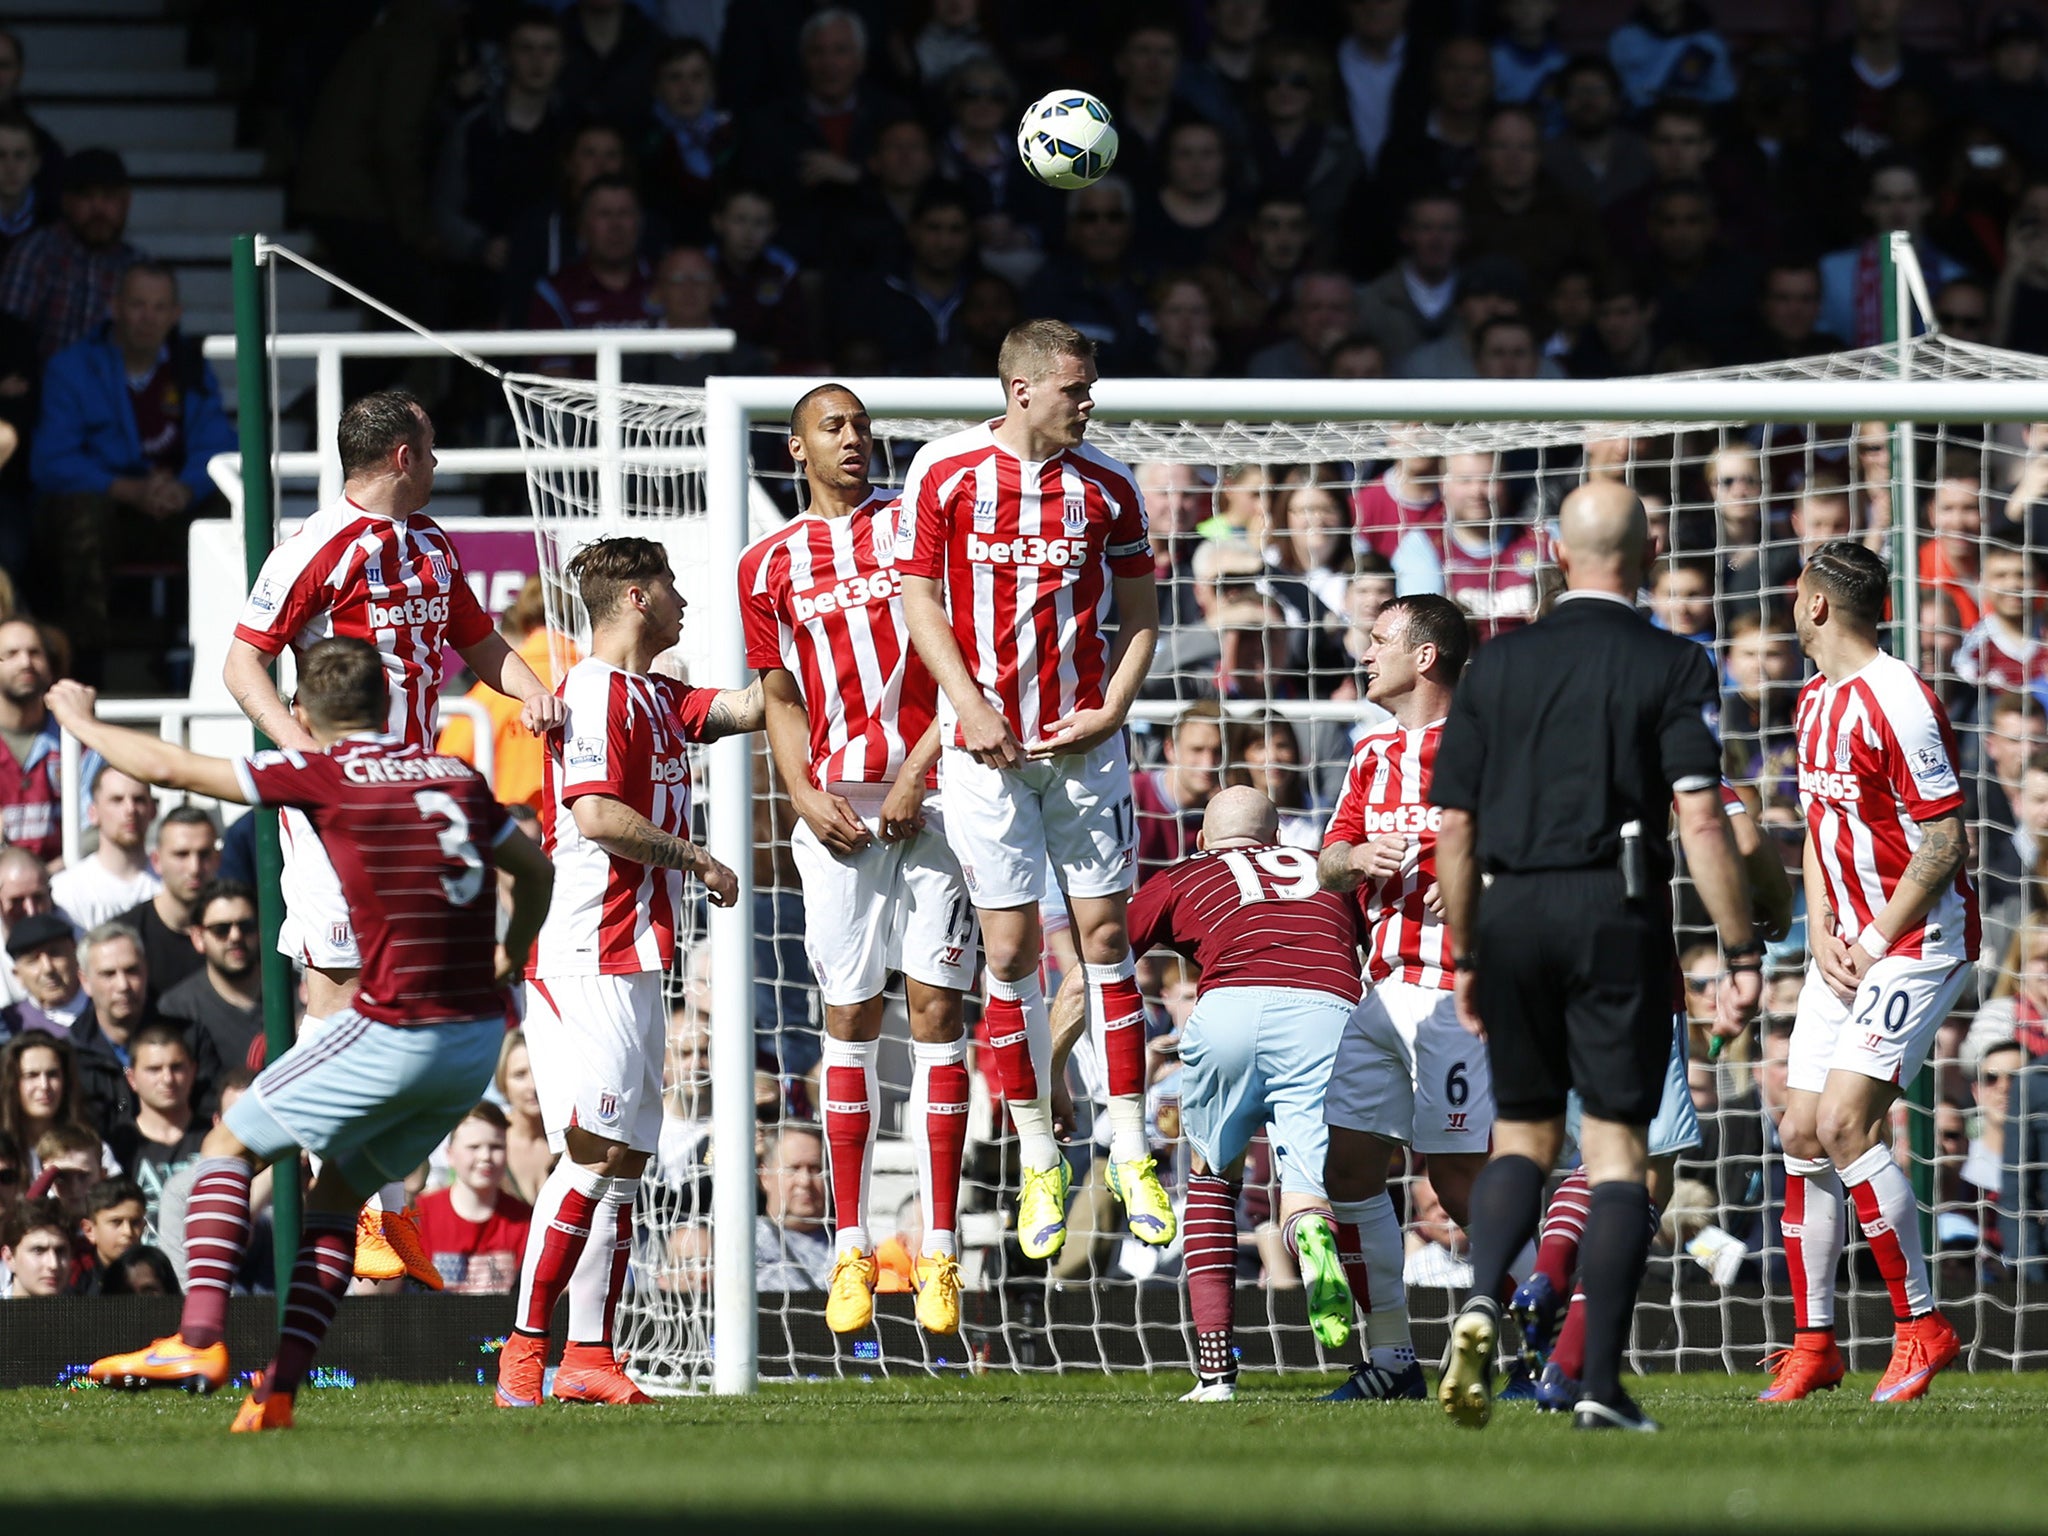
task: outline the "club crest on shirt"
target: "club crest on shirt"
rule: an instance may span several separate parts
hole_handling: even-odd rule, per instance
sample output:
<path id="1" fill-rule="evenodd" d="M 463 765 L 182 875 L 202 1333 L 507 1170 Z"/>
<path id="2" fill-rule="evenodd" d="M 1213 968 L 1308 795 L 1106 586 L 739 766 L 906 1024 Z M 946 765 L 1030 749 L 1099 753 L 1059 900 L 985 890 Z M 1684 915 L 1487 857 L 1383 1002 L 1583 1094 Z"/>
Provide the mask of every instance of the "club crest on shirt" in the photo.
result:
<path id="1" fill-rule="evenodd" d="M 438 550 L 430 550 L 428 555 L 430 568 L 437 583 L 445 587 L 450 581 L 448 562 L 444 554 Z"/>
<path id="2" fill-rule="evenodd" d="M 1839 738 L 1836 743 L 1834 758 L 1835 772 L 1846 773 L 1850 771 L 1852 763 L 1852 743 L 1846 735 Z"/>
<path id="3" fill-rule="evenodd" d="M 1085 496 L 1067 496 L 1064 501 L 1063 525 L 1070 534 L 1079 534 L 1085 530 L 1087 523 L 1087 514 Z"/>
<path id="4" fill-rule="evenodd" d="M 976 499 L 973 505 L 972 521 L 975 531 L 984 533 L 993 531 L 996 525 L 998 503 L 994 498 Z"/>

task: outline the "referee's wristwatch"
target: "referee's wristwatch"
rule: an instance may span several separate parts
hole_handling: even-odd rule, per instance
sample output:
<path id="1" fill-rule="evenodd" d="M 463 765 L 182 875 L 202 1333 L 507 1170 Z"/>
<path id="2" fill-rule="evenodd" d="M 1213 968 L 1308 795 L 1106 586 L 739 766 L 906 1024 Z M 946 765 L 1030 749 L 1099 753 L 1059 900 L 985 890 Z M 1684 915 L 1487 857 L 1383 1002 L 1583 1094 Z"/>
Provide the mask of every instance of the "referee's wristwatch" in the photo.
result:
<path id="1" fill-rule="evenodd" d="M 1739 944 L 1731 946 L 1723 945 L 1723 955 L 1728 971 L 1761 971 L 1766 948 L 1764 941 L 1753 933 L 1750 938 Z"/>

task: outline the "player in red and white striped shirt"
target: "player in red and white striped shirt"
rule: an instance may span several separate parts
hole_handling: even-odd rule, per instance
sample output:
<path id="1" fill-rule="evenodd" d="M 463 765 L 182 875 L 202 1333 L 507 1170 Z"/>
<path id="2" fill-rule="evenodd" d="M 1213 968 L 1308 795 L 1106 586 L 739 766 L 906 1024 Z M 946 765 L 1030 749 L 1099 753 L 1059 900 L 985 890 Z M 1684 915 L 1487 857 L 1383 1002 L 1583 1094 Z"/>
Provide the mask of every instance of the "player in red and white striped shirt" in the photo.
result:
<path id="1" fill-rule="evenodd" d="M 867 1327 L 878 1270 L 869 1220 L 869 1162 L 879 1115 L 875 1077 L 887 973 L 904 974 L 914 1062 L 908 1128 L 918 1159 L 924 1238 L 917 1266 L 917 1316 L 928 1332 L 958 1331 L 957 1206 L 968 1096 L 960 999 L 978 964 L 972 909 L 930 789 L 938 751 L 934 684 L 908 641 L 896 572 L 895 499 L 870 488 L 872 438 L 868 414 L 857 396 L 840 385 L 823 385 L 802 397 L 791 413 L 789 447 L 809 486 L 808 512 L 748 547 L 737 577 L 750 663 L 761 673 L 770 746 L 801 822 L 791 838 L 805 903 L 805 942 L 826 1008 L 821 1098 L 837 1222 L 836 1257 L 825 1313 L 839 1333 Z"/>
<path id="2" fill-rule="evenodd" d="M 497 632 L 463 579 L 452 542 L 423 510 L 431 497 L 435 464 L 433 423 L 412 395 L 394 389 L 364 396 L 345 409 L 337 429 L 345 481 L 342 504 L 318 511 L 268 556 L 240 616 L 223 668 L 226 686 L 256 727 L 280 747 L 310 752 L 313 743 L 281 698 L 269 668 L 288 645 L 301 660 L 311 646 L 330 635 L 364 640 L 379 651 L 389 686 L 387 731 L 406 744 L 433 745 L 445 647 L 453 645 L 480 679 L 523 702 L 526 727 L 538 733 L 560 724 L 560 706 Z M 349 1003 L 362 961 L 350 909 L 320 841 L 304 813 L 288 807 L 279 813 L 285 860 L 281 884 L 287 914 L 278 939 L 280 950 L 305 967 L 306 1020 L 324 1019 Z M 366 1207 L 361 1255 L 366 1276 L 389 1279 L 403 1268 L 432 1286 L 440 1279 L 407 1217 L 405 1191 L 393 1183 Z"/>
<path id="3" fill-rule="evenodd" d="M 551 1390 L 557 1399 L 621 1405 L 649 1401 L 625 1376 L 613 1352 L 613 1327 L 631 1246 L 633 1205 L 641 1175 L 660 1138 L 666 1022 L 662 983 L 674 960 L 684 872 L 696 873 L 716 905 L 730 906 L 739 889 L 733 872 L 690 841 L 690 745 L 761 727 L 760 685 L 739 692 L 697 688 L 651 673 L 653 661 L 676 645 L 685 608 L 663 547 L 648 539 L 622 537 L 596 541 L 580 549 L 566 566 L 592 623 L 592 647 L 560 686 L 565 720 L 544 761 L 543 842 L 556 868 L 555 901 L 529 963 L 525 1034 L 545 1130 L 560 1158 L 537 1196 L 521 1273 L 513 1331 L 501 1353 L 495 1402 L 506 1408 L 535 1407 L 541 1399 L 549 1321 L 564 1289 L 569 1295 L 568 1345 Z"/>
<path id="4" fill-rule="evenodd" d="M 92 1379 L 110 1386 L 224 1386 L 230 1365 L 224 1341 L 229 1288 L 251 1236 L 250 1189 L 254 1169 L 280 1159 L 295 1173 L 302 1146 L 325 1159 L 310 1190 L 276 1354 L 234 1419 L 236 1432 L 290 1428 L 294 1399 L 353 1276 L 358 1209 L 364 1192 L 419 1165 L 485 1091 L 505 1034 L 505 987 L 546 913 L 551 877 L 546 859 L 519 831 L 472 766 L 382 734 L 389 690 L 378 655 L 365 641 L 334 637 L 312 648 L 305 661 L 296 713 L 314 750 L 283 749 L 233 760 L 208 757 L 94 720 L 92 691 L 64 682 L 50 690 L 51 712 L 112 765 L 157 784 L 239 803 L 300 806 L 325 840 L 361 928 L 365 967 L 353 1004 L 320 1021 L 266 1068 L 205 1137 L 184 1224 L 191 1270 L 178 1332 L 140 1350 L 94 1362 Z M 513 875 L 513 904 L 500 972 L 495 938 L 498 866 Z"/>
<path id="5" fill-rule="evenodd" d="M 1484 1164 L 1495 1112 L 1485 1043 L 1462 1028 L 1456 1016 L 1447 930 L 1438 903 L 1435 875 L 1437 811 L 1429 802 L 1429 783 L 1444 720 L 1471 647 L 1470 627 L 1458 604 L 1443 596 L 1416 594 L 1393 598 L 1374 621 L 1366 654 L 1367 697 L 1394 718 L 1360 737 L 1324 841 L 1317 871 L 1326 890 L 1355 891 L 1366 921 L 1369 994 L 1350 1015 L 1337 1054 L 1324 1110 L 1330 1129 L 1325 1179 L 1354 1296 L 1365 1315 L 1367 1357 L 1335 1399 L 1422 1398 L 1427 1388 L 1414 1354 L 1405 1299 L 1401 1224 L 1385 1186 L 1390 1157 L 1402 1145 L 1428 1155 L 1432 1183 L 1453 1220 L 1467 1224 L 1471 1184 Z"/>
<path id="6" fill-rule="evenodd" d="M 1175 1222 L 1145 1137 L 1143 1012 L 1134 980 L 1124 911 L 1135 872 L 1135 818 L 1122 724 L 1151 663 L 1159 612 L 1142 498 L 1128 469 L 1083 444 L 1097 375 L 1091 341 L 1060 321 L 1030 320 L 1010 331 L 998 357 L 1007 403 L 1003 418 L 927 444 L 911 462 L 898 521 L 904 607 L 916 648 L 942 691 L 940 784 L 947 832 L 980 919 L 989 975 L 988 1027 L 1006 1100 L 1019 1134 L 1024 1173 L 1017 1232 L 1026 1256 L 1047 1258 L 1063 1244 L 1069 1171 L 1051 1135 L 1050 1023 L 1039 978 L 1044 943 L 1037 912 L 1050 867 L 1067 897 L 1109 1087 L 1110 1185 L 1124 1201 L 1132 1232 L 1153 1245 L 1171 1241 Z"/>
<path id="7" fill-rule="evenodd" d="M 1964 987 L 1980 941 L 1976 897 L 1965 870 L 1967 853 L 1952 731 L 1939 700 L 1910 667 L 1880 650 L 1877 637 L 1888 594 L 1888 573 L 1878 555 L 1844 539 L 1824 545 L 1807 564 L 1796 587 L 1795 620 L 1800 644 L 1820 673 L 1801 690 L 1796 713 L 1800 788 L 1808 830 L 1804 866 L 1811 964 L 1800 998 L 1787 1066 L 1787 1107 L 1779 1129 L 1787 1169 L 1783 1223 L 1797 1332 L 1762 1400 L 1789 1401 L 1838 1384 L 1844 1369 L 1833 1331 L 1833 1286 L 1844 1234 L 1840 1206 L 1845 1187 L 1891 1297 L 1897 1321 L 1894 1354 L 1872 1400 L 1901 1401 L 1924 1396 L 1933 1375 L 1957 1358 L 1958 1337 L 1931 1300 L 1914 1191 L 1885 1143 L 1891 1105 L 1924 1066 L 1936 1032 Z"/>

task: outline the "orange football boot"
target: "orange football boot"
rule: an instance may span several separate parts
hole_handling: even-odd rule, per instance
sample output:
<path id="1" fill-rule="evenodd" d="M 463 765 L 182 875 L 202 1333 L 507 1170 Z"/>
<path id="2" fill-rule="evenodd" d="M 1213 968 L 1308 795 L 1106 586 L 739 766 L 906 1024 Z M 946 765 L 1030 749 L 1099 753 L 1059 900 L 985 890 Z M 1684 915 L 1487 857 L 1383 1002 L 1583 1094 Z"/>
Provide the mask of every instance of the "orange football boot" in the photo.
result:
<path id="1" fill-rule="evenodd" d="M 258 1372 L 252 1384 L 253 1390 L 242 1403 L 230 1428 L 230 1432 L 239 1433 L 289 1429 L 293 1427 L 293 1398 L 289 1393 L 267 1392 L 264 1385 L 266 1373 Z"/>
<path id="2" fill-rule="evenodd" d="M 585 1345 L 572 1343 L 566 1346 L 561 1364 L 555 1375 L 550 1393 L 557 1401 L 622 1405 L 645 1405 L 655 1400 L 637 1387 L 624 1372 L 612 1349 L 605 1345 Z"/>
<path id="3" fill-rule="evenodd" d="M 507 1337 L 501 1350 L 495 1404 L 502 1408 L 533 1408 L 539 1406 L 543 1393 L 547 1341 L 545 1337 L 514 1332 Z"/>
<path id="4" fill-rule="evenodd" d="M 1904 1402 L 1925 1396 L 1934 1375 L 1957 1359 L 1962 1348 L 1956 1330 L 1939 1311 L 1931 1311 L 1896 1325 L 1895 1347 L 1887 1370 L 1872 1395 L 1872 1402 Z"/>
<path id="5" fill-rule="evenodd" d="M 139 1390 L 162 1384 L 204 1394 L 225 1386 L 230 1376 L 229 1355 L 223 1342 L 197 1349 L 175 1334 L 155 1341 L 144 1349 L 105 1357 L 94 1362 L 88 1369 L 88 1378 L 99 1385 L 120 1389 Z"/>
<path id="6" fill-rule="evenodd" d="M 1844 1378 L 1846 1366 L 1833 1332 L 1812 1330 L 1796 1334 L 1794 1346 L 1765 1357 L 1763 1365 L 1774 1373 L 1771 1385 L 1757 1397 L 1757 1401 L 1774 1403 L 1797 1401 L 1816 1391 L 1833 1391 Z"/>
<path id="7" fill-rule="evenodd" d="M 358 1214 L 354 1275 L 371 1280 L 389 1280 L 409 1276 L 431 1291 L 442 1291 L 445 1283 L 422 1242 L 412 1211 L 385 1212 L 366 1206 Z"/>

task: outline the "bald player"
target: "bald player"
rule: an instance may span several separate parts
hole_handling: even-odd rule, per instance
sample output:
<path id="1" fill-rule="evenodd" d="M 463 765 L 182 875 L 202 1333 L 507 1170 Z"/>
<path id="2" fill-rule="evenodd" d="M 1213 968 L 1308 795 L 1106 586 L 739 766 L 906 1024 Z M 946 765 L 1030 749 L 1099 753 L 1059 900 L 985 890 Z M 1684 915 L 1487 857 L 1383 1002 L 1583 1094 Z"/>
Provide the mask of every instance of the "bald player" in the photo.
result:
<path id="1" fill-rule="evenodd" d="M 1235 1395 L 1233 1315 L 1237 1244 L 1235 1213 L 1244 1157 L 1252 1137 L 1267 1125 L 1281 1177 L 1281 1219 L 1308 1293 L 1311 1326 L 1325 1346 L 1341 1347 L 1351 1336 L 1352 1297 L 1337 1252 L 1334 1222 L 1322 1182 L 1327 1140 L 1321 1104 L 1346 1018 L 1361 998 L 1359 909 L 1352 897 L 1320 888 L 1315 853 L 1279 843 L 1279 811 L 1265 793 L 1241 785 L 1220 791 L 1207 805 L 1196 854 L 1155 874 L 1138 888 L 1129 909 L 1133 954 L 1168 948 L 1199 966 L 1198 1001 L 1180 1037 L 1183 1125 L 1194 1154 L 1182 1229 L 1185 1264 L 1197 1344 L 1197 1384 L 1182 1401 L 1228 1401 Z M 1070 972 L 1060 997 L 1062 1016 L 1079 1014 L 1081 977 Z"/>

